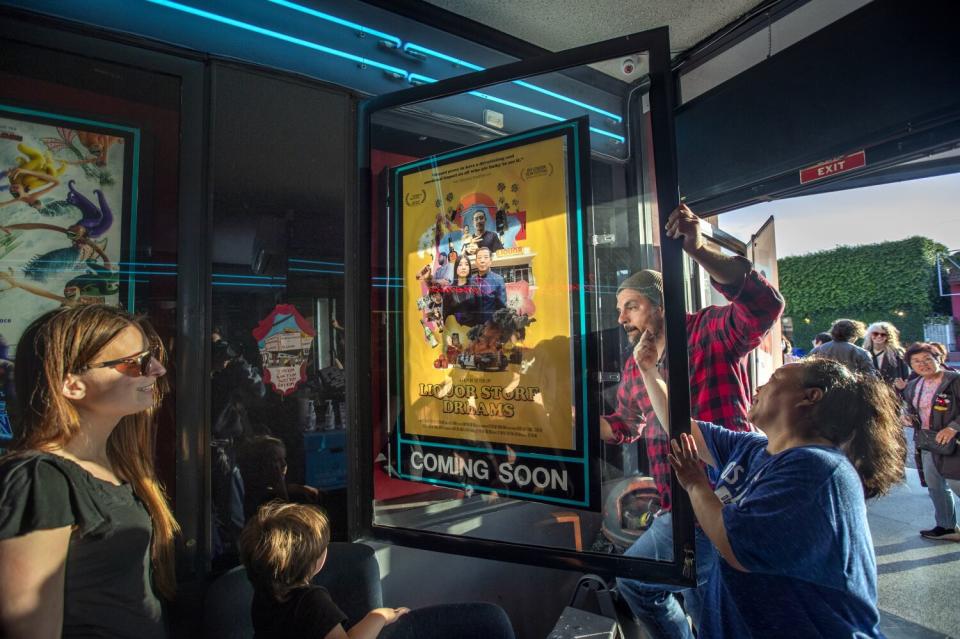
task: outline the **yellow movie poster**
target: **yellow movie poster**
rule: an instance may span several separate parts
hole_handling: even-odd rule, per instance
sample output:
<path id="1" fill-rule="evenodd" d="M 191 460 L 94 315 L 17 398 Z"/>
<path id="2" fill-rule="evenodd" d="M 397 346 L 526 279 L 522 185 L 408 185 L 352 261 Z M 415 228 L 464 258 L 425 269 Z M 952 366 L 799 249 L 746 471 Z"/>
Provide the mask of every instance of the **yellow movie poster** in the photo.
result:
<path id="1" fill-rule="evenodd" d="M 406 432 L 411 434 L 560 449 L 573 449 L 570 349 L 570 267 L 567 253 L 568 217 L 563 137 L 408 173 L 402 180 L 404 203 L 403 240 L 404 272 L 410 275 L 404 283 L 406 411 Z"/>
<path id="2" fill-rule="evenodd" d="M 468 151 L 415 162 L 395 170 L 393 199 L 399 214 L 395 235 L 399 249 L 393 258 L 403 285 L 397 300 L 401 344 L 398 368 L 402 379 L 403 409 L 398 442 L 400 474 L 411 479 L 451 485 L 492 488 L 526 498 L 586 504 L 585 425 L 578 419 L 574 367 L 582 358 L 574 331 L 582 329 L 574 309 L 581 286 L 582 258 L 570 243 L 583 214 L 575 194 L 571 144 L 580 143 L 567 124 L 552 135 L 522 136 L 523 143 L 507 140 L 479 145 Z M 494 468 L 486 467 L 492 456 Z"/>

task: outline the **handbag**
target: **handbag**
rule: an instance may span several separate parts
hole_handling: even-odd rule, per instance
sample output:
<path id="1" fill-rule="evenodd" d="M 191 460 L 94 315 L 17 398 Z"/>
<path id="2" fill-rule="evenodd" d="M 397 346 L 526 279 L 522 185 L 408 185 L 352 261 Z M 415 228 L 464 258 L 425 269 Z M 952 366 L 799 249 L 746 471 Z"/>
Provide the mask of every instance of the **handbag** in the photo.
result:
<path id="1" fill-rule="evenodd" d="M 937 431 L 933 431 L 928 429 L 917 429 L 915 432 L 915 444 L 917 448 L 931 452 L 939 455 L 948 456 L 952 455 L 956 452 L 957 444 L 956 438 L 951 439 L 947 444 L 939 444 L 936 439 Z"/>

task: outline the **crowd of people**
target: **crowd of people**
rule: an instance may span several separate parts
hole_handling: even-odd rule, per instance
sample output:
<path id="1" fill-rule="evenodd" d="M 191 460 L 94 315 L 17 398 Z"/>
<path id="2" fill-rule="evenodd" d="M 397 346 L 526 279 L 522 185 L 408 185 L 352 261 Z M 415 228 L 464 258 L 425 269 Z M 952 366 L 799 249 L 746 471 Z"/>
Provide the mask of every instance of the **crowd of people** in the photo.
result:
<path id="1" fill-rule="evenodd" d="M 689 496 L 696 519 L 696 587 L 684 589 L 620 578 L 617 590 L 653 637 L 692 637 L 691 619 L 699 637 L 880 637 L 876 587 L 876 564 L 864 501 L 885 493 L 904 478 L 905 426 L 914 427 L 920 468 L 934 506 L 935 526 L 920 533 L 930 539 L 960 541 L 954 495 L 960 488 L 960 373 L 945 368 L 944 353 L 932 344 L 916 343 L 903 351 L 894 325 L 838 320 L 806 359 L 784 365 L 751 397 L 746 358 L 779 318 L 785 304 L 780 293 L 742 258 L 725 256 L 705 245 L 696 215 L 683 204 L 667 219 L 666 230 L 708 274 L 729 305 L 708 307 L 686 316 L 692 417 L 689 434 L 671 438 L 664 365 L 665 343 L 662 274 L 646 269 L 628 277 L 617 290 L 618 318 L 634 348 L 624 364 L 615 411 L 600 418 L 600 435 L 609 443 L 643 442 L 658 493 L 661 512 L 626 555 L 650 559 L 673 559 L 671 470 Z M 16 389 L 18 423 L 13 448 L 0 462 L 0 635 L 13 638 L 108 636 L 146 638 L 167 636 L 165 604 L 175 596 L 174 541 L 179 529 L 154 469 L 155 413 L 166 391 L 163 344 L 147 320 L 102 304 L 53 310 L 32 323 L 18 343 Z M 238 550 L 255 589 L 252 619 L 258 636 L 339 638 L 423 636 L 407 608 L 378 608 L 349 629 L 328 592 L 310 582 L 324 565 L 331 522 L 314 505 L 279 503 L 263 495 L 222 516 L 233 523 Z M 226 386 L 213 430 L 224 441 L 237 434 L 239 415 L 229 410 L 231 391 Z M 258 450 L 277 447 L 269 465 L 279 477 L 262 480 L 283 493 L 286 464 L 281 440 L 266 438 Z M 245 379 L 248 393 L 260 383 L 238 368 L 230 379 Z M 454 282 L 466 277 L 458 258 L 448 271 Z M 491 248 L 481 245 L 474 255 L 480 267 Z M 224 372 L 237 363 L 222 346 Z M 481 244 L 489 232 L 476 223 Z M 852 343 L 866 334 L 863 348 Z"/>

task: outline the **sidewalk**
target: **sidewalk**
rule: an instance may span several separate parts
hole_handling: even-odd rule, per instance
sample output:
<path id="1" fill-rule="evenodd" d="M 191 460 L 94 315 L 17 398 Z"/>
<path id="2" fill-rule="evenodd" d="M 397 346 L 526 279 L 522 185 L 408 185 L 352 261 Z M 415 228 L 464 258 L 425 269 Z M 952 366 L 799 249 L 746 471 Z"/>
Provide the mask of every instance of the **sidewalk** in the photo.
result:
<path id="1" fill-rule="evenodd" d="M 881 614 L 881 628 L 889 639 L 960 639 L 960 607 L 957 594 L 960 590 L 960 543 L 927 540 L 920 537 L 919 529 L 933 527 L 933 507 L 926 490 L 921 486 L 915 469 L 907 468 L 907 482 L 886 496 L 868 503 L 868 517 L 876 552 L 878 572 L 878 597 Z M 912 450 L 908 456 L 908 464 L 913 465 Z"/>

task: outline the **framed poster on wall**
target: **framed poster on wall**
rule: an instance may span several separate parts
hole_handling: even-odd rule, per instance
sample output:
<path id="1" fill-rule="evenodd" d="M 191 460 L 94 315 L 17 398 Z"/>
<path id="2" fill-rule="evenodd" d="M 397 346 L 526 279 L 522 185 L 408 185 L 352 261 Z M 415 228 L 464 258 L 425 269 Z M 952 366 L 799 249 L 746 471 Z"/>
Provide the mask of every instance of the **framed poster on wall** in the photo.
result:
<path id="1" fill-rule="evenodd" d="M 6 104 L 0 104 L 0 366 L 4 367 L 0 383 L 0 439 L 11 437 L 7 403 L 12 392 L 13 357 L 21 334 L 36 317 L 61 306 L 88 303 L 124 304 L 133 309 L 137 268 L 122 261 L 135 242 L 139 133 L 138 129 Z"/>
<path id="2" fill-rule="evenodd" d="M 391 455 L 394 471 L 403 479 L 524 499 L 597 510 L 599 497 L 599 470 L 589 454 L 596 437 L 589 432 L 586 408 L 586 320 L 585 259 L 583 247 L 589 152 L 585 117 L 418 160 L 392 169 L 389 179 L 390 196 L 389 329 L 398 354 L 389 371 L 396 395 L 402 398 L 398 414 L 390 417 L 394 427 Z"/>

